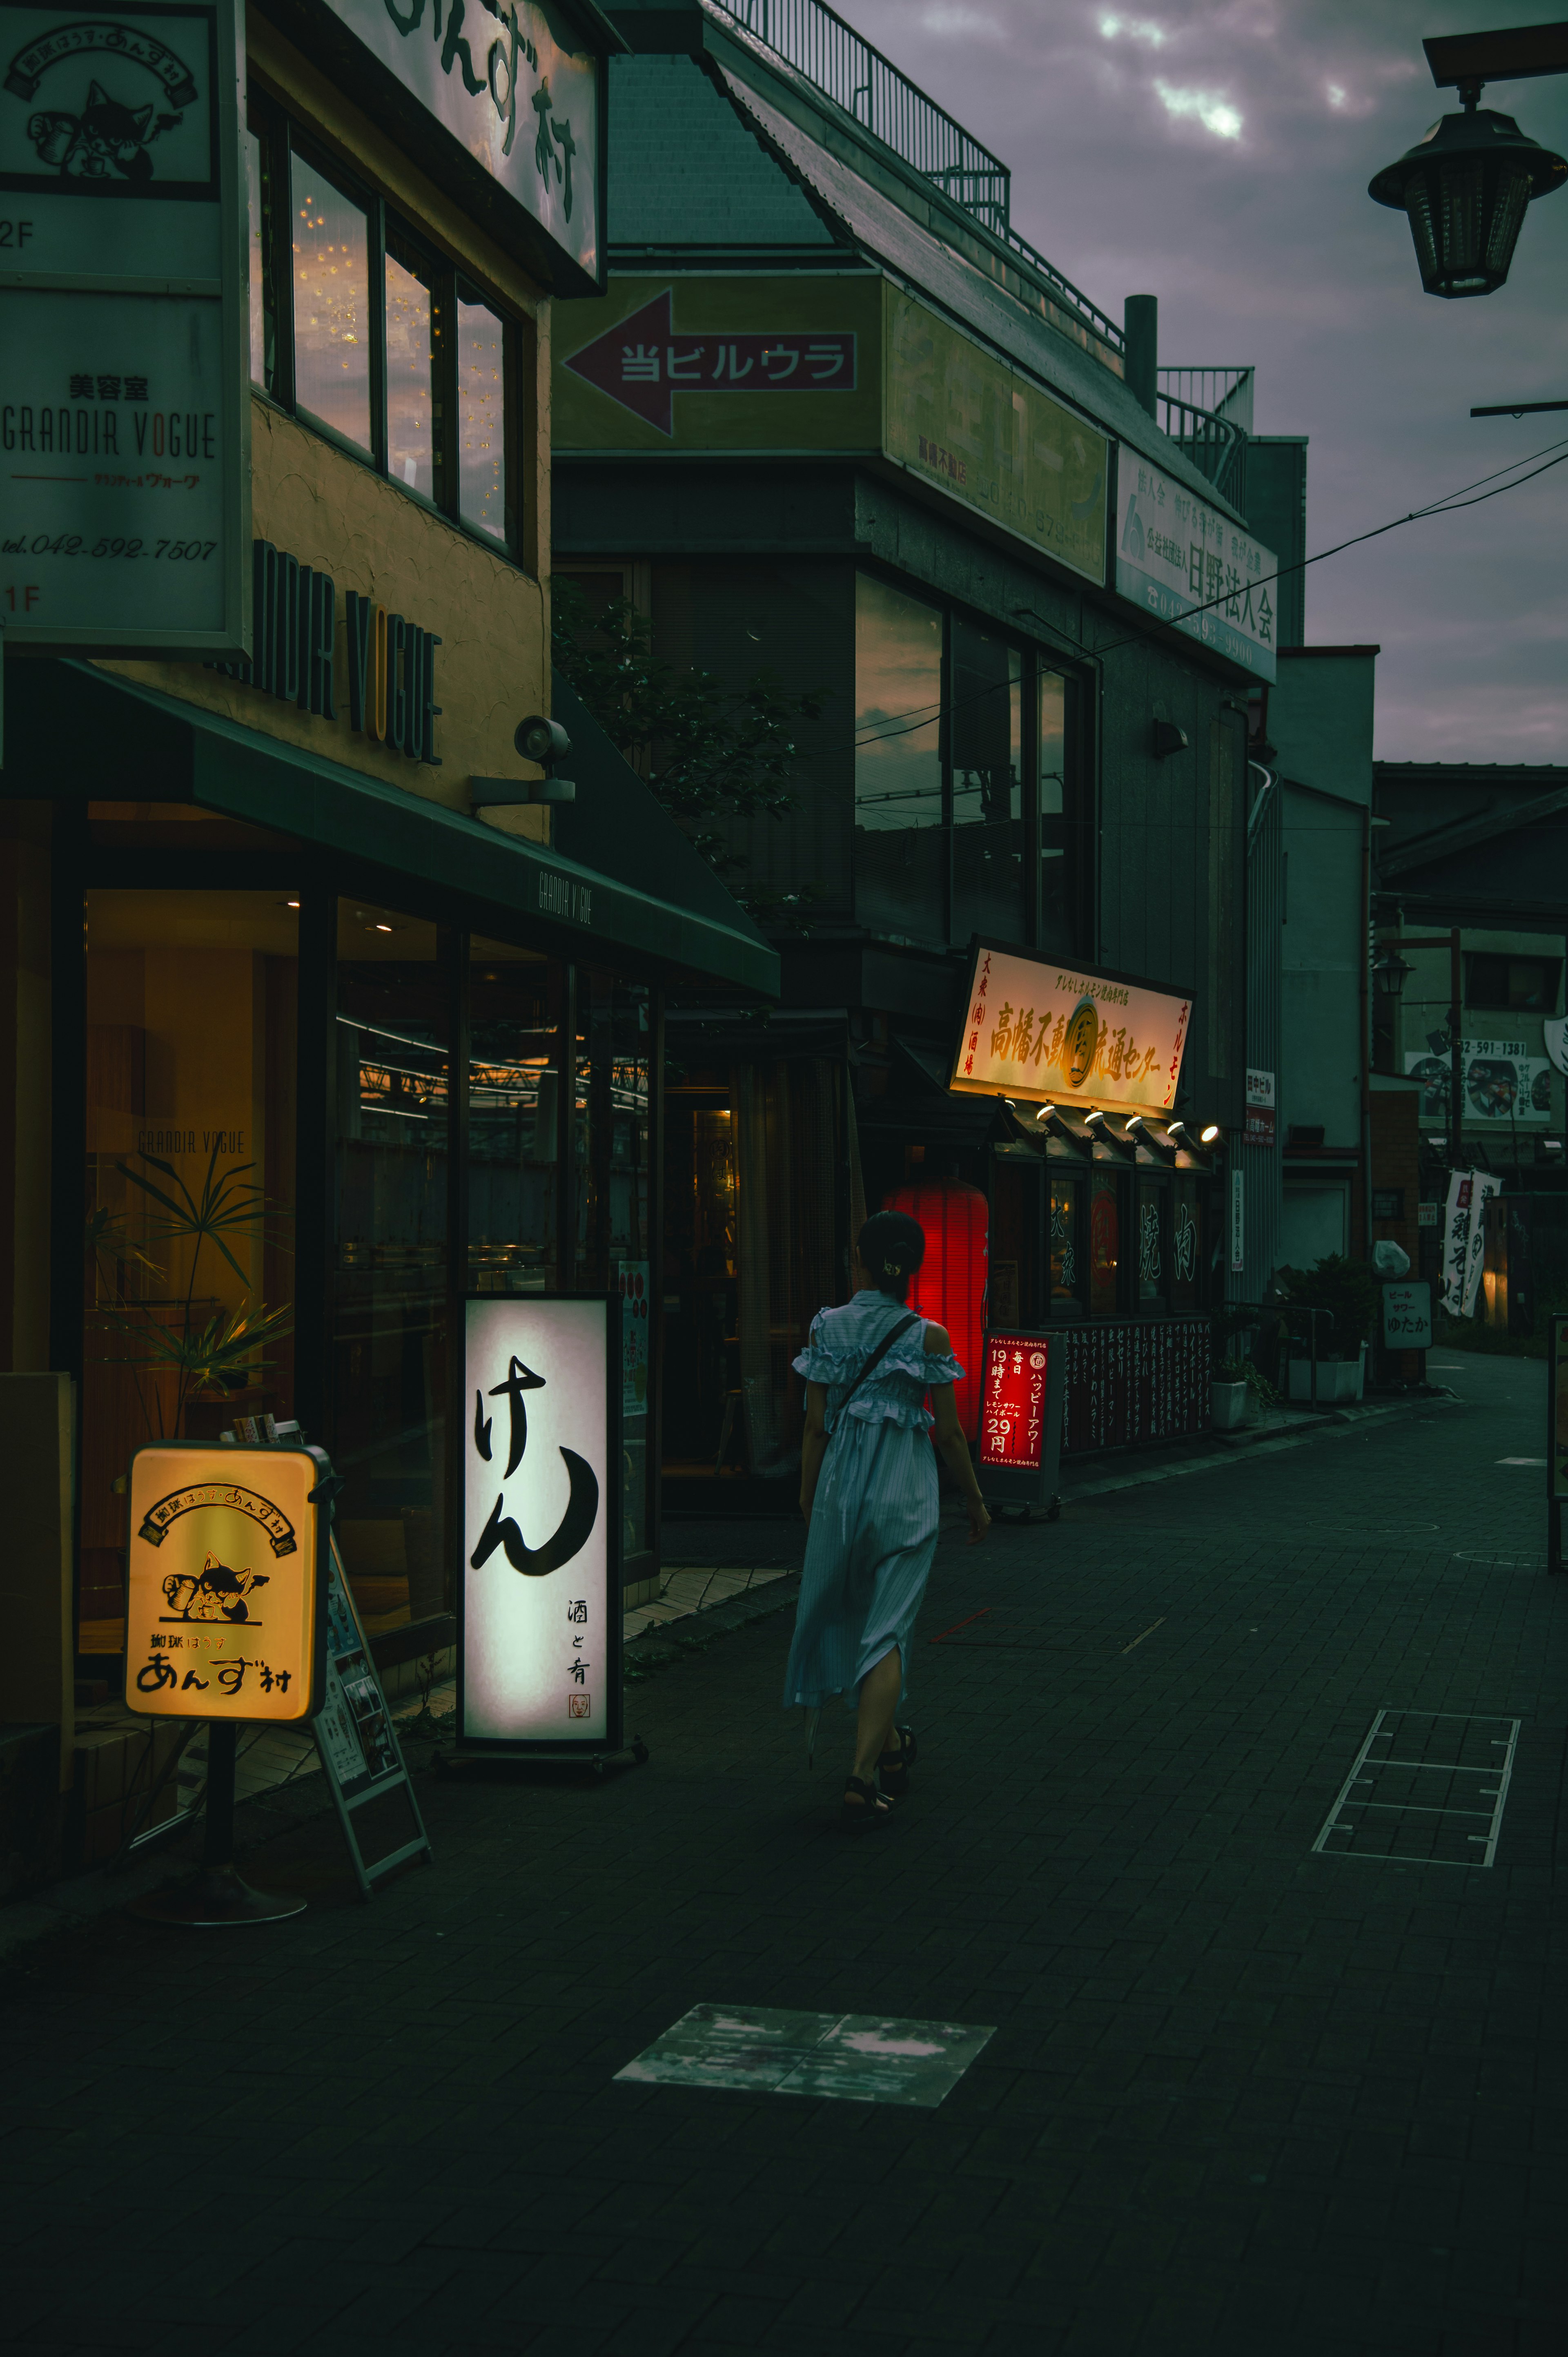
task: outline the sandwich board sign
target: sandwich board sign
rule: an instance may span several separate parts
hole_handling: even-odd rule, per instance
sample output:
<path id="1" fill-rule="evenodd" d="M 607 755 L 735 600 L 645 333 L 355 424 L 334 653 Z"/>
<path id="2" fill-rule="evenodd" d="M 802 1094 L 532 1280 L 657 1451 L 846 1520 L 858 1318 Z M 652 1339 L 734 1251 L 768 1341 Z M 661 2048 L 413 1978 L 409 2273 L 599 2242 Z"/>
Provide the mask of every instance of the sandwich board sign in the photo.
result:
<path id="1" fill-rule="evenodd" d="M 0 613 L 11 649 L 227 660 L 250 654 L 250 502 L 247 211 L 242 184 L 242 22 L 240 0 L 120 0 L 91 9 L 56 0 L 0 0 Z"/>
<path id="2" fill-rule="evenodd" d="M 328 1509 L 315 1495 L 331 1469 L 324 1453 L 299 1444 L 249 1446 L 169 1441 L 142 1447 L 130 1462 L 125 1702 L 133 1711 L 147 1716 L 289 1726 L 307 1722 L 320 1710 L 325 1686 Z"/>
<path id="3" fill-rule="evenodd" d="M 986 1332 L 983 1344 L 982 1397 L 978 1453 L 978 1480 L 987 1505 L 1015 1505 L 1049 1513 L 1057 1504 L 1065 1399 L 1065 1352 L 1062 1336 L 1046 1329 L 1010 1329 Z"/>

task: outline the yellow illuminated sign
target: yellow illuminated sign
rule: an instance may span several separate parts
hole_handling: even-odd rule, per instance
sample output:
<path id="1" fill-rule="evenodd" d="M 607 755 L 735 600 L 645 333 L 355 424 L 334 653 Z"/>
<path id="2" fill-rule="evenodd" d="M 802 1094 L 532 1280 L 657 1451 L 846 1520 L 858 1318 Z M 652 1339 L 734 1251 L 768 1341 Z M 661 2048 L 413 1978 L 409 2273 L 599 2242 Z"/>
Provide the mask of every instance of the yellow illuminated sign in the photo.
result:
<path id="1" fill-rule="evenodd" d="M 133 1710 L 153 1716 L 286 1723 L 307 1719 L 319 1708 L 321 1663 L 318 1506 L 308 1502 L 328 1468 L 320 1455 L 304 1448 L 164 1443 L 138 1449 L 131 1464 L 126 1641 L 126 1702 Z"/>

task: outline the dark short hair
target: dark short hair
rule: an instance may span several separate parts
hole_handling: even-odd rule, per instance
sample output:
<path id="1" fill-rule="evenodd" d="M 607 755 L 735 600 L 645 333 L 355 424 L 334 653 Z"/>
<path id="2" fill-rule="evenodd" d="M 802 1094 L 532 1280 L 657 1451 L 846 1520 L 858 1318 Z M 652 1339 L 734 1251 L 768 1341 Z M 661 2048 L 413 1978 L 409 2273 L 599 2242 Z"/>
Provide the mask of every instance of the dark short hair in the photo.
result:
<path id="1" fill-rule="evenodd" d="M 861 1262 L 880 1291 L 901 1301 L 907 1297 L 910 1276 L 922 1264 L 926 1247 L 923 1231 L 914 1219 L 898 1211 L 882 1211 L 866 1220 L 856 1241 Z"/>

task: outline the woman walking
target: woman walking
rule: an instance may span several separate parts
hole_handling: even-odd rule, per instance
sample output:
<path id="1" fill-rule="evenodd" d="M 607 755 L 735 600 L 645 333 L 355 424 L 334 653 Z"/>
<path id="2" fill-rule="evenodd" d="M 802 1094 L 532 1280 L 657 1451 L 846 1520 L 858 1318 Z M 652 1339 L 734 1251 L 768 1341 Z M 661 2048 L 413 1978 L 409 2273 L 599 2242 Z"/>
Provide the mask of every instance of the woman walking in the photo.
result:
<path id="1" fill-rule="evenodd" d="M 783 1701 L 817 1714 L 828 1695 L 858 1693 L 855 1752 L 840 1813 L 843 1830 L 861 1834 L 887 1822 L 890 1800 L 906 1793 L 917 1748 L 912 1728 L 896 1725 L 910 1637 L 934 1555 L 939 1509 L 937 1468 L 927 1436 L 934 1421 L 922 1404 L 929 1390 L 933 1400 L 936 1444 L 965 1495 L 972 1544 L 983 1539 L 990 1524 L 955 1409 L 953 1384 L 964 1375 L 944 1329 L 907 1310 L 908 1283 L 924 1258 L 925 1238 L 916 1221 L 886 1211 L 867 1220 L 857 1241 L 854 1297 L 845 1307 L 818 1312 L 805 1351 L 793 1362 L 808 1385 L 800 1501 L 808 1524 L 808 1544 Z"/>

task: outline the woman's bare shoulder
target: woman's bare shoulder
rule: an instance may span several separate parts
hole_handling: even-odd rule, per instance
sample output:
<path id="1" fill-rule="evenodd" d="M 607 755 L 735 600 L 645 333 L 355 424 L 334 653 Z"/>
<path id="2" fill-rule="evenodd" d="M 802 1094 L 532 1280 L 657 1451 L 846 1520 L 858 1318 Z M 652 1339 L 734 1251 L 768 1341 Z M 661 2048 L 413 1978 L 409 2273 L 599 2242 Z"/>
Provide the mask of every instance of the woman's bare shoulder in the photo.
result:
<path id="1" fill-rule="evenodd" d="M 928 1355 L 950 1355 L 953 1348 L 947 1329 L 933 1321 L 926 1321 L 924 1334 L 924 1349 Z"/>

